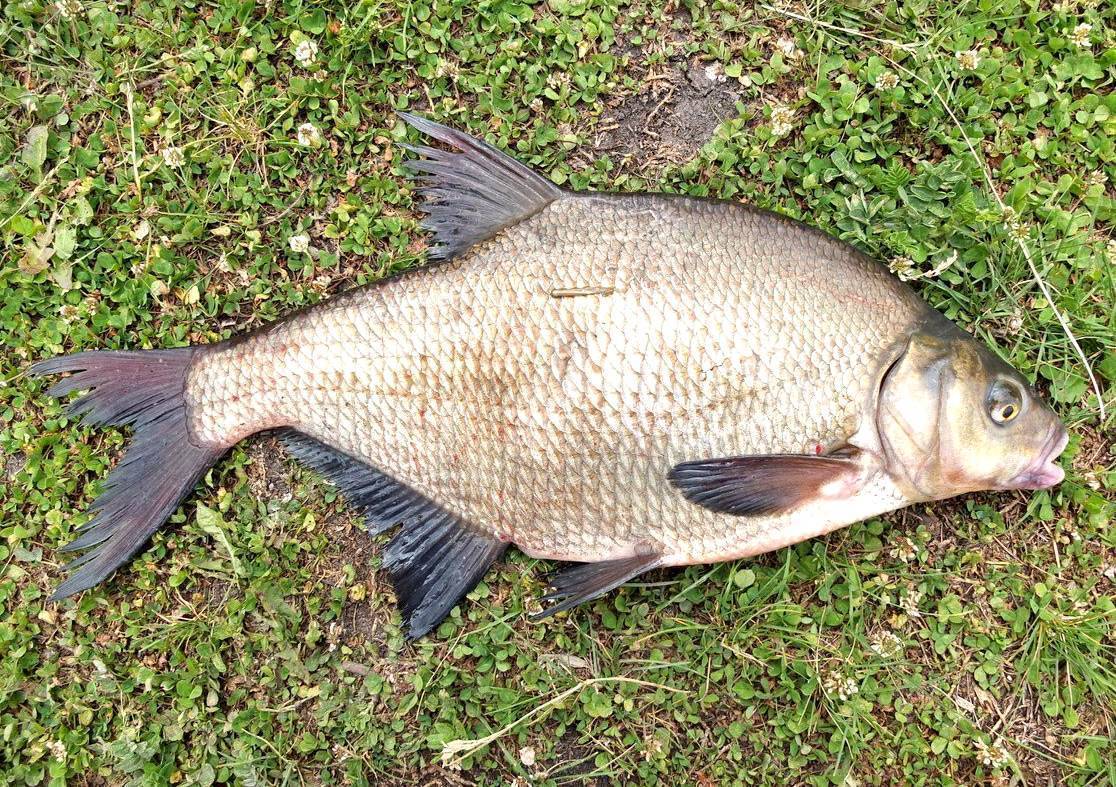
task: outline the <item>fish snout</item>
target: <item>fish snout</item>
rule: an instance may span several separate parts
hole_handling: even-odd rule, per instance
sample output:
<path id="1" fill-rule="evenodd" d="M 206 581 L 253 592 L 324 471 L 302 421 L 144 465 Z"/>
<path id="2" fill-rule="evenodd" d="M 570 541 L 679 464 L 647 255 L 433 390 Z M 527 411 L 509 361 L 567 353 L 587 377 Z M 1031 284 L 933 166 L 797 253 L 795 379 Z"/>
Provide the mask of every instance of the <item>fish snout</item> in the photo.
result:
<path id="1" fill-rule="evenodd" d="M 1069 436 L 1063 424 L 1057 423 L 1051 430 L 1050 434 L 1033 462 L 1006 483 L 1003 488 L 1008 489 L 1035 490 L 1052 487 L 1062 482 L 1065 476 L 1065 470 L 1055 462 L 1068 444 Z"/>

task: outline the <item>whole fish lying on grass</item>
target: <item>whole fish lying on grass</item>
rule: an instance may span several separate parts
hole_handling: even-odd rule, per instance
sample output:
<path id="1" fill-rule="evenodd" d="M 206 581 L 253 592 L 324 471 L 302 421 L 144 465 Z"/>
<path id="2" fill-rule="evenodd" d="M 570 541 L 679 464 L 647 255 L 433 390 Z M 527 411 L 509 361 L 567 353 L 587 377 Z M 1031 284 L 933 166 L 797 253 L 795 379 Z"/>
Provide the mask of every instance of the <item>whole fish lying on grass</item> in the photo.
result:
<path id="1" fill-rule="evenodd" d="M 435 627 L 512 543 L 531 556 L 579 563 L 554 576 L 547 614 L 590 600 L 655 567 L 721 561 L 764 553 L 906 505 L 985 489 L 1035 489 L 1059 483 L 1064 473 L 1054 462 L 1068 441 L 1065 428 L 1019 374 L 929 306 L 883 267 L 851 246 L 788 218 L 742 204 L 650 194 L 596 194 L 567 192 L 487 144 L 418 116 L 403 115 L 409 124 L 453 150 L 411 147 L 439 264 L 360 288 L 254 332 L 209 346 L 132 352 L 85 352 L 37 363 L 34 374 L 75 373 L 52 387 L 53 395 L 89 390 L 71 406 L 88 424 L 131 425 L 132 441 L 69 550 L 83 550 L 54 599 L 95 586 L 136 553 L 217 460 L 235 443 L 261 430 L 282 429 L 291 453 L 336 483 L 376 532 L 400 526 L 383 555 L 411 638 Z"/>

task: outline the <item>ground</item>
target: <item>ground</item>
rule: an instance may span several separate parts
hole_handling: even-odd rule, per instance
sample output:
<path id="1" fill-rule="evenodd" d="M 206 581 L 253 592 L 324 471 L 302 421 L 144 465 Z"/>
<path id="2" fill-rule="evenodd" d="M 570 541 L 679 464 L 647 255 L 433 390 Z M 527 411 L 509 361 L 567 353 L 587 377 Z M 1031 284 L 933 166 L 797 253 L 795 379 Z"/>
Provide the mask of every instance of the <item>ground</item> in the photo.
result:
<path id="1" fill-rule="evenodd" d="M 1115 538 L 1116 250 L 1112 237 L 1116 167 L 1115 14 L 1106 2 L 908 0 L 883 4 L 445 0 L 118 2 L 5 0 L 0 25 L 0 341 L 0 780 L 7 784 L 397 784 L 686 782 L 695 784 L 1116 783 Z M 79 349 L 165 347 L 219 339 L 425 259 L 412 188 L 402 172 L 400 109 L 417 110 L 484 137 L 567 186 L 622 191 L 663 190 L 749 201 L 804 219 L 890 262 L 929 300 L 1033 378 L 1071 428 L 1066 482 L 1054 491 L 981 495 L 902 511 L 756 560 L 661 572 L 563 616 L 535 624 L 524 618 L 552 566 L 512 552 L 430 638 L 407 644 L 379 561 L 384 539 L 370 540 L 330 487 L 294 465 L 271 437 L 247 441 L 216 467 L 136 561 L 98 589 L 59 604 L 45 602 L 75 528 L 127 435 L 79 428 L 24 370 L 32 360 Z"/>

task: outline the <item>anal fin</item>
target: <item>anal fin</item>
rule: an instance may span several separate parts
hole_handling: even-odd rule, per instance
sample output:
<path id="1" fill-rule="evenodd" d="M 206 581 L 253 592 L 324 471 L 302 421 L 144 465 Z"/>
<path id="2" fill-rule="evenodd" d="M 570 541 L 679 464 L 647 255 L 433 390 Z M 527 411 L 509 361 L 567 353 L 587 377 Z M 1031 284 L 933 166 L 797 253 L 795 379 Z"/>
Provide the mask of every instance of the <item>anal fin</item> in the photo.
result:
<path id="1" fill-rule="evenodd" d="M 336 485 L 350 504 L 364 512 L 370 532 L 380 533 L 396 525 L 402 526 L 384 551 L 384 566 L 389 572 L 409 638 L 416 639 L 432 630 L 480 580 L 507 547 L 507 543 L 476 528 L 418 492 L 362 461 L 306 435 L 289 429 L 283 431 L 283 442 L 293 455 Z"/>
<path id="2" fill-rule="evenodd" d="M 582 603 L 596 599 L 637 576 L 660 565 L 662 558 L 660 554 L 650 553 L 610 561 L 574 564 L 560 571 L 550 581 L 551 592 L 544 596 L 541 600 L 558 602 L 530 617 L 534 620 L 539 620 L 559 612 L 568 610 Z"/>

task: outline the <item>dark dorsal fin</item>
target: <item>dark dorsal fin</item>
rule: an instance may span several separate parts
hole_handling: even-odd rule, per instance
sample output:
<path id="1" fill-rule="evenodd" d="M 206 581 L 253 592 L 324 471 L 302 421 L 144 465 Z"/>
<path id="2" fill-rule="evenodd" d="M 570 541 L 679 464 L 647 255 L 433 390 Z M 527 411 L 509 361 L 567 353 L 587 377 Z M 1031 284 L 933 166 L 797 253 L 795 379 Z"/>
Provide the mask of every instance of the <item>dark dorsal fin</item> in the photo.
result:
<path id="1" fill-rule="evenodd" d="M 628 558 L 592 563 L 576 563 L 558 572 L 548 583 L 553 590 L 542 598 L 544 602 L 552 601 L 558 602 L 531 617 L 538 620 L 600 597 L 636 576 L 654 568 L 660 564 L 662 557 L 656 553 L 634 555 Z"/>
<path id="2" fill-rule="evenodd" d="M 668 479 L 689 501 L 717 512 L 739 515 L 758 516 L 773 515 L 789 511 L 811 500 L 823 497 L 837 498 L 854 493 L 858 470 L 858 464 L 851 458 L 827 456 L 795 455 L 755 455 L 693 461 L 677 464 L 668 474 Z"/>
<path id="3" fill-rule="evenodd" d="M 405 121 L 422 133 L 454 148 L 457 153 L 425 146 L 402 146 L 424 158 L 407 160 L 405 166 L 416 174 L 424 200 L 422 208 L 428 215 L 423 222 L 423 227 L 434 234 L 437 244 L 429 251 L 432 258 L 447 259 L 536 213 L 563 194 L 559 187 L 509 156 L 475 138 L 422 117 L 408 113 L 399 113 Z"/>
<path id="4" fill-rule="evenodd" d="M 384 553 L 384 566 L 389 572 L 409 637 L 413 639 L 423 636 L 438 624 L 479 581 L 507 547 L 507 543 L 477 529 L 419 493 L 358 459 L 298 432 L 288 429 L 282 431 L 284 443 L 294 456 L 338 486 L 349 503 L 364 512 L 370 531 L 378 533 L 398 524 L 403 528 L 391 541 Z"/>

